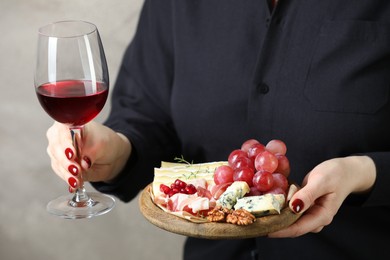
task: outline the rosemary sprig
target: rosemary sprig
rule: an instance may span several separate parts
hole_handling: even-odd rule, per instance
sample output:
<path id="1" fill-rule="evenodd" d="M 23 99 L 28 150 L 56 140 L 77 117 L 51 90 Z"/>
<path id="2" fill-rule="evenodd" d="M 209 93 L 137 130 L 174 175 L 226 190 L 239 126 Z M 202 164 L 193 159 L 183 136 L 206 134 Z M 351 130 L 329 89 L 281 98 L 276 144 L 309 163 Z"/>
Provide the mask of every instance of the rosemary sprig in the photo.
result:
<path id="1" fill-rule="evenodd" d="M 207 173 L 214 173 L 215 169 L 211 169 L 207 167 L 203 169 L 193 169 L 187 174 L 182 174 L 182 177 L 187 180 L 192 179 L 196 179 L 198 174 Z M 194 166 L 194 162 L 193 161 L 189 162 L 186 160 L 185 160 L 183 155 L 180 156 L 182 157 L 175 157 L 174 160 L 175 162 L 186 164 L 186 167 L 189 168 L 192 166 Z"/>
<path id="2" fill-rule="evenodd" d="M 198 171 L 194 171 L 196 172 L 191 172 L 188 174 L 182 174 L 183 178 L 185 178 L 187 180 L 192 179 L 196 179 L 197 177 L 197 175 Z"/>
<path id="3" fill-rule="evenodd" d="M 174 159 L 176 162 L 188 164 L 188 165 L 192 165 L 193 163 L 193 161 L 191 161 L 191 163 L 186 160 L 185 160 L 183 155 L 180 156 L 182 157 L 175 157 Z"/>

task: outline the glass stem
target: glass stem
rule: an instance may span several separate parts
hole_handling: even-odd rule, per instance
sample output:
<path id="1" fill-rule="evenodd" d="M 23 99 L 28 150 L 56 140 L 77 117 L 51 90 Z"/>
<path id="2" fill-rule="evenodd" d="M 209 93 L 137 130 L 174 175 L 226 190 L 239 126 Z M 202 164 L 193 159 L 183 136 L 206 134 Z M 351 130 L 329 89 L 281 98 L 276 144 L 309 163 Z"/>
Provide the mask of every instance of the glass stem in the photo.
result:
<path id="1" fill-rule="evenodd" d="M 95 203 L 88 195 L 85 189 L 84 185 L 83 174 L 82 175 L 83 169 L 80 169 L 81 171 L 78 177 L 79 181 L 79 187 L 77 188 L 73 197 L 69 202 L 69 205 L 75 207 L 90 207 L 94 205 L 95 205 Z M 84 130 L 83 126 L 78 126 L 80 127 L 74 127 L 70 128 L 70 130 L 72 138 L 73 145 L 75 149 L 76 155 L 76 160 L 79 164 L 81 167 L 81 153 L 83 142 L 83 130 Z"/>

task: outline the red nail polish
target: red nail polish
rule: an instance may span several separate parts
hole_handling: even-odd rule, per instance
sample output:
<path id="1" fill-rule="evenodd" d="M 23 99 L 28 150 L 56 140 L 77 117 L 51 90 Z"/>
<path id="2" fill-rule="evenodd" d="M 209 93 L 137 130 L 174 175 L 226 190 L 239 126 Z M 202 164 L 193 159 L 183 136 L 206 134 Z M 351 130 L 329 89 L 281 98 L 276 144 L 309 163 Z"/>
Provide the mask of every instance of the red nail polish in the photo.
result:
<path id="1" fill-rule="evenodd" d="M 301 212 L 304 207 L 304 204 L 302 200 L 298 199 L 297 199 L 293 201 L 292 204 L 292 208 L 295 213 L 297 213 Z"/>
<path id="2" fill-rule="evenodd" d="M 72 188 L 76 188 L 77 186 L 77 180 L 75 178 L 71 177 L 69 178 L 68 179 L 68 183 Z"/>
<path id="3" fill-rule="evenodd" d="M 77 176 L 78 174 L 78 168 L 74 165 L 69 165 L 68 170 L 72 175 Z"/>
<path id="4" fill-rule="evenodd" d="M 74 191 L 74 189 L 70 186 L 68 186 L 68 189 L 69 193 L 73 193 Z"/>
<path id="5" fill-rule="evenodd" d="M 69 160 L 73 158 L 74 154 L 72 149 L 70 148 L 66 148 L 65 150 L 65 154 L 66 156 Z"/>
<path id="6" fill-rule="evenodd" d="M 87 164 L 89 169 L 90 167 L 91 169 L 91 166 L 92 164 L 90 159 L 88 158 L 90 157 L 84 156 L 83 159 Z"/>

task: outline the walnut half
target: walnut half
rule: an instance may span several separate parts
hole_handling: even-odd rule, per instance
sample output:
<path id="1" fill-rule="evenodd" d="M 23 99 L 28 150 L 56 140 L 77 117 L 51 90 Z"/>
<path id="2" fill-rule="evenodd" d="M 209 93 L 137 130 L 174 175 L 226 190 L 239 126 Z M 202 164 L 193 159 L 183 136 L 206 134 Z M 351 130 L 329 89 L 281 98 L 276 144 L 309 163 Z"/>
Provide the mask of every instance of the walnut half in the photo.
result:
<path id="1" fill-rule="evenodd" d="M 233 209 L 224 208 L 220 206 L 218 206 L 209 212 L 207 218 L 210 222 L 225 222 L 238 225 L 248 225 L 253 223 L 256 221 L 256 217 L 246 210 L 245 209 L 231 210 Z"/>
<path id="2" fill-rule="evenodd" d="M 246 210 L 244 209 L 237 209 L 239 210 L 234 210 L 234 211 L 227 215 L 226 220 L 227 223 L 230 223 L 238 225 L 248 225 L 253 223 L 256 221 L 256 217 Z"/>
<path id="3" fill-rule="evenodd" d="M 219 207 L 216 207 L 208 213 L 207 219 L 211 222 L 226 222 L 226 218 L 228 214 L 230 214 L 233 210 L 228 209 L 226 208 L 222 208 L 221 206 L 217 206 Z"/>

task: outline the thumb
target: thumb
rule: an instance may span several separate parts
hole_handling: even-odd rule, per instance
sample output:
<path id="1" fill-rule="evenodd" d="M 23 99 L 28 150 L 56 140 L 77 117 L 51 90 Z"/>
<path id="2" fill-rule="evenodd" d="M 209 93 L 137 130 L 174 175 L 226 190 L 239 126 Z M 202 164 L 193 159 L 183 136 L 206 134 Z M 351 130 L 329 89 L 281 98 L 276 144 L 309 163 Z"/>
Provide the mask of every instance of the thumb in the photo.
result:
<path id="1" fill-rule="evenodd" d="M 315 200 L 320 197 L 324 194 L 326 194 L 325 190 L 325 186 L 323 182 L 320 182 L 316 179 L 307 179 L 307 183 L 306 180 L 303 182 L 307 184 L 305 185 L 293 195 L 289 203 L 289 206 L 292 211 L 296 213 L 302 213 L 307 210 L 310 206 L 314 204 Z"/>

